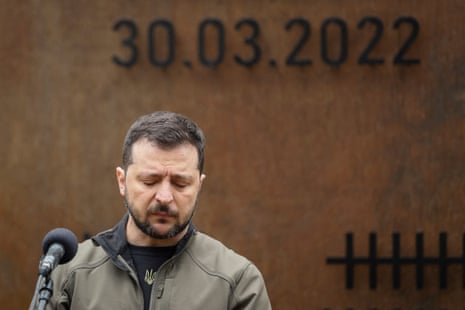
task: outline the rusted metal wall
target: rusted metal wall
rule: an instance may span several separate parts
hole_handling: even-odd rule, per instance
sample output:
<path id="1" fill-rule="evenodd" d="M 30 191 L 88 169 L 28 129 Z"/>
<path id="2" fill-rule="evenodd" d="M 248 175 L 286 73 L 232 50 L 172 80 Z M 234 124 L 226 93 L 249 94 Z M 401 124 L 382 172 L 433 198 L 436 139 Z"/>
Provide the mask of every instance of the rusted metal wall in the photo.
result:
<path id="1" fill-rule="evenodd" d="M 166 1 L 3 1 L 0 13 L 1 148 L 0 209 L 0 303 L 4 309 L 25 309 L 32 298 L 42 238 L 53 227 L 68 227 L 81 238 L 112 226 L 124 212 L 114 177 L 126 128 L 140 115 L 157 110 L 173 110 L 191 117 L 204 128 L 208 141 L 206 171 L 207 176 L 195 221 L 198 227 L 253 260 L 263 270 L 274 309 L 461 309 L 465 307 L 463 269 L 464 261 L 465 121 L 465 4 L 461 1 Z"/>

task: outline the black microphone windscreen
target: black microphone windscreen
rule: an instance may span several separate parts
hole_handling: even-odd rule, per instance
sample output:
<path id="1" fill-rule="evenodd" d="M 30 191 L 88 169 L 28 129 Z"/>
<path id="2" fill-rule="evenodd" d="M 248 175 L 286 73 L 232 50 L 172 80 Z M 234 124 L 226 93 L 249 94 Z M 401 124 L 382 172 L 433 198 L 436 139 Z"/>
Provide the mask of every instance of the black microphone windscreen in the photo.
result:
<path id="1" fill-rule="evenodd" d="M 59 263 L 59 264 L 63 264 L 71 260 L 76 254 L 78 246 L 78 242 L 77 238 L 74 233 L 69 230 L 65 228 L 55 228 L 46 234 L 43 240 L 42 245 L 44 255 L 46 255 L 49 248 L 53 243 L 57 243 L 63 246 L 65 253 Z"/>

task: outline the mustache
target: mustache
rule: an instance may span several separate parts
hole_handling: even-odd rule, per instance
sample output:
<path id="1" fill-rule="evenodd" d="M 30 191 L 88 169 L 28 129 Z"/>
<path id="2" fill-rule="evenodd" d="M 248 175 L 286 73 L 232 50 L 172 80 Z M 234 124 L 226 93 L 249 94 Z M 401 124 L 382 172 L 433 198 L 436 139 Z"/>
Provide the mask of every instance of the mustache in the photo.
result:
<path id="1" fill-rule="evenodd" d="M 170 216 L 177 217 L 179 213 L 178 212 L 178 211 L 174 209 L 167 205 L 161 204 L 155 204 L 157 205 L 150 206 L 148 207 L 147 212 L 148 214 L 161 213 L 165 213 L 169 215 Z"/>

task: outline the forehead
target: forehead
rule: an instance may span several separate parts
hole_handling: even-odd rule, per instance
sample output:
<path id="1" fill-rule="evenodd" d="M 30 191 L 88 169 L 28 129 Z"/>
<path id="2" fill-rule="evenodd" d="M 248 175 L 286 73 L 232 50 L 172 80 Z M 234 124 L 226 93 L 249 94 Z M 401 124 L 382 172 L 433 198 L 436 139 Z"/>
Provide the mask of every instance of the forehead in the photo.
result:
<path id="1" fill-rule="evenodd" d="M 145 139 L 141 139 L 134 143 L 132 149 L 132 164 L 149 168 L 161 167 L 168 168 L 176 168 L 184 170 L 198 169 L 198 155 L 196 147 L 189 143 L 184 143 L 173 147 L 165 148 L 167 147 L 162 147 Z"/>

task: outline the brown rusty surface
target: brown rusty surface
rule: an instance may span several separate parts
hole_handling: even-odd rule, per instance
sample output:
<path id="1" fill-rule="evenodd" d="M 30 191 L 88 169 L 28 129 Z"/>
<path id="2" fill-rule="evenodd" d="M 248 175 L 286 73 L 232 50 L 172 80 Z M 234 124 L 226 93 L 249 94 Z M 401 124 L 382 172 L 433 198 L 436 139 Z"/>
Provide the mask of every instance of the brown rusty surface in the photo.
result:
<path id="1" fill-rule="evenodd" d="M 326 264 L 326 258 L 344 256 L 346 232 L 354 233 L 354 254 L 368 256 L 370 231 L 377 234 L 377 255 L 392 257 L 392 232 L 401 234 L 401 255 L 415 256 L 415 233 L 424 232 L 425 256 L 437 257 L 440 231 L 448 234 L 448 256 L 462 256 L 462 235 L 464 231 L 465 157 L 465 5 L 460 1 L 164 1 L 52 1 L 2 2 L 0 54 L 1 141 L 0 216 L 0 302 L 2 309 L 24 309 L 29 305 L 34 288 L 42 238 L 53 227 L 68 227 L 81 238 L 112 226 L 125 212 L 116 188 L 114 168 L 120 163 L 121 144 L 128 126 L 139 115 L 156 110 L 173 110 L 191 117 L 203 127 L 207 137 L 206 180 L 195 222 L 198 227 L 253 260 L 264 274 L 274 309 L 460 309 L 465 305 L 461 266 L 448 267 L 447 289 L 439 289 L 439 265 L 427 265 L 424 270 L 424 289 L 415 288 L 415 265 L 401 267 L 401 288 L 392 289 L 391 265 L 378 266 L 377 289 L 370 289 L 368 265 L 355 267 L 353 290 L 345 289 L 345 267 Z M 147 56 L 147 31 L 149 23 L 161 17 L 172 22 L 176 30 L 176 61 L 165 69 L 152 67 Z M 223 21 L 226 35 L 225 59 L 217 69 L 203 66 L 197 61 L 198 25 L 209 16 Z M 343 65 L 332 67 L 322 62 L 320 55 L 320 25 L 328 17 L 340 17 L 348 26 L 348 59 Z M 234 31 L 235 22 L 249 16 L 261 24 L 262 61 L 252 68 L 240 67 L 233 59 L 234 54 L 250 58 L 251 49 L 242 42 L 248 30 Z M 297 16 L 310 20 L 313 33 L 299 55 L 311 56 L 314 64 L 304 68 L 284 66 L 283 61 L 299 38 L 298 28 L 286 33 L 284 23 Z M 128 50 L 120 44 L 128 33 L 112 31 L 114 23 L 128 17 L 138 25 L 139 61 L 129 69 L 114 65 L 112 56 L 127 57 Z M 393 22 L 401 16 L 414 16 L 420 24 L 420 33 L 407 55 L 422 60 L 418 65 L 394 66 L 391 59 L 410 32 L 408 28 L 393 29 Z M 372 56 L 385 57 L 385 65 L 358 65 L 356 60 L 372 36 L 371 28 L 357 29 L 357 23 L 365 16 L 377 16 L 384 22 L 384 33 Z M 216 34 L 209 32 L 206 40 L 211 43 Z M 268 65 L 271 58 L 277 60 L 277 67 Z M 191 68 L 182 64 L 188 58 L 192 63 Z M 330 53 L 338 53 L 330 41 Z M 215 53 L 210 43 L 205 51 Z"/>

